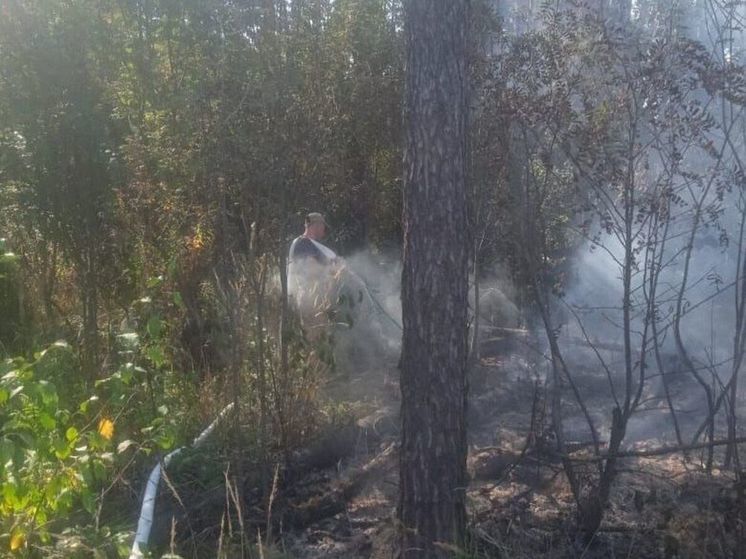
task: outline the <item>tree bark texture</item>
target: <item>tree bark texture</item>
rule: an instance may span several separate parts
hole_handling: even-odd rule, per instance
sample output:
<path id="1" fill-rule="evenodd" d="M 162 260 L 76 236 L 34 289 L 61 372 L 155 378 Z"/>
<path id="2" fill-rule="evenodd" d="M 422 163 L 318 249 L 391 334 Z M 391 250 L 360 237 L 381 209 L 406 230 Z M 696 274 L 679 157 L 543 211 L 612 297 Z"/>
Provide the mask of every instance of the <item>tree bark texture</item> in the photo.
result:
<path id="1" fill-rule="evenodd" d="M 465 408 L 466 404 L 468 262 L 470 244 L 465 183 L 467 159 L 467 36 L 468 0 L 408 0 L 405 4 L 405 31 L 407 47 L 404 117 L 406 133 L 404 161 L 405 182 L 404 205 L 404 265 L 402 277 L 403 339 L 401 362 L 402 422 L 399 513 L 400 533 L 398 556 L 402 558 L 448 557 L 463 540 L 465 528 L 466 454 Z"/>

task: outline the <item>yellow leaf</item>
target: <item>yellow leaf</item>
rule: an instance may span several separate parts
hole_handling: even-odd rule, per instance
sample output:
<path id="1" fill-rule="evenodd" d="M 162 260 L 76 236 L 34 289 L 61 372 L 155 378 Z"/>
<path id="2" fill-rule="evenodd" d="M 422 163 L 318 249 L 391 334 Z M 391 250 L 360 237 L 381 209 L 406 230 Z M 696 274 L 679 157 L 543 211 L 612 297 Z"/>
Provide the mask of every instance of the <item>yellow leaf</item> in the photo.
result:
<path id="1" fill-rule="evenodd" d="M 12 536 L 10 540 L 10 547 L 11 551 L 16 551 L 23 547 L 25 543 L 25 537 L 23 533 L 19 532 L 15 532 Z"/>
<path id="2" fill-rule="evenodd" d="M 101 436 L 108 440 L 112 439 L 114 432 L 114 425 L 113 421 L 107 418 L 103 418 L 99 423 L 98 430 Z"/>

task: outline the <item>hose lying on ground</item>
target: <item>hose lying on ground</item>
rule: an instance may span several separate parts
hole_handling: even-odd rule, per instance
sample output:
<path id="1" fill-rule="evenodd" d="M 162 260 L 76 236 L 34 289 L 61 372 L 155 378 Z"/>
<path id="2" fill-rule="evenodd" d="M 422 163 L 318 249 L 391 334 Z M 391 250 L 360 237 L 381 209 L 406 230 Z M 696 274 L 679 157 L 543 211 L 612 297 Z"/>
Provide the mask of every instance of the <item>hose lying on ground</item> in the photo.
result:
<path id="1" fill-rule="evenodd" d="M 167 467 L 172 459 L 182 451 L 185 447 L 180 447 L 167 454 L 153 469 L 149 476 L 143 498 L 137 529 L 129 559 L 140 559 L 144 557 L 141 547 L 147 546 L 154 518 L 155 505 L 162 468 Z M 389 314 L 374 296 L 369 286 L 361 276 L 347 268 L 347 272 L 357 281 L 361 284 L 368 298 L 379 315 L 385 316 L 388 321 L 401 331 L 402 325 Z M 192 448 L 199 448 L 214 430 L 219 422 L 233 407 L 233 403 L 229 403 L 215 419 L 192 443 Z"/>
<path id="2" fill-rule="evenodd" d="M 185 447 L 180 447 L 167 454 L 153 469 L 149 476 L 143 498 L 138 525 L 129 559 L 140 559 L 144 557 L 141 547 L 147 546 L 154 518 L 154 511 L 158 487 L 161 475 L 161 467 L 167 467 L 173 457 L 180 453 Z M 199 448 L 215 429 L 220 420 L 232 409 L 234 404 L 230 402 L 213 421 L 192 443 L 192 448 Z"/>

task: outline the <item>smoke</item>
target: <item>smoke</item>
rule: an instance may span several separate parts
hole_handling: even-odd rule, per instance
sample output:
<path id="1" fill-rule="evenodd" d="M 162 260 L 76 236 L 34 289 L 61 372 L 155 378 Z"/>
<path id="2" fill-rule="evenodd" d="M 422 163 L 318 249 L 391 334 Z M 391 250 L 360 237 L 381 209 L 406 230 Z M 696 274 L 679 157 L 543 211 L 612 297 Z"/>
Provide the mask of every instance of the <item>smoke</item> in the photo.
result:
<path id="1" fill-rule="evenodd" d="M 388 394 L 384 385 L 398 376 L 396 370 L 401 344 L 401 310 L 400 289 L 401 263 L 398 255 L 360 251 L 346 258 L 339 258 L 333 263 L 323 266 L 310 259 L 291 264 L 288 271 L 289 292 L 301 317 L 301 322 L 307 337 L 314 346 L 328 341 L 333 355 L 334 367 L 329 370 L 332 391 L 336 396 L 356 400 L 388 400 L 392 394 Z"/>
<path id="2" fill-rule="evenodd" d="M 347 274 L 343 276 L 346 289 L 352 289 L 353 297 L 360 301 L 356 315 L 356 322 L 342 339 L 375 339 L 382 347 L 383 355 L 398 357 L 401 347 L 402 322 L 401 289 L 402 262 L 399 254 L 391 252 L 385 254 L 361 251 L 346 259 Z M 475 299 L 476 288 L 473 276 L 470 282 L 471 287 L 468 298 L 471 316 L 477 311 L 483 340 L 491 329 L 520 329 L 522 319 L 520 311 L 515 303 L 516 292 L 508 271 L 505 267 L 496 264 L 486 271 L 479 281 L 478 293 L 479 298 L 478 305 Z"/>
<path id="3" fill-rule="evenodd" d="M 471 280 L 472 287 L 469 297 L 474 312 L 478 312 L 478 318 L 481 328 L 487 329 L 491 328 L 519 328 L 522 324 L 521 312 L 516 304 L 517 292 L 507 268 L 498 263 L 485 270 L 483 276 L 479 278 L 477 287 L 473 276 Z M 479 301 L 475 301 L 475 293 L 478 289 Z"/>
<path id="4" fill-rule="evenodd" d="M 665 250 L 657 286 L 656 325 L 660 335 L 658 348 L 663 370 L 659 368 L 654 349 L 650 323 L 645 327 L 650 273 L 644 264 L 649 247 L 642 249 L 637 256 L 631 279 L 631 341 L 635 390 L 639 381 L 639 366 L 644 357 L 647 372 L 644 383 L 642 412 L 633 417 L 627 431 L 628 441 L 672 436 L 673 426 L 664 396 L 663 373 L 666 377 L 676 409 L 684 411 L 679 418 L 688 434 L 699 426 L 707 412 L 703 390 L 683 363 L 674 339 L 673 326 L 677 311 L 677 299 L 682 283 L 686 281 L 680 323 L 681 339 L 691 361 L 708 383 L 726 382 L 731 374 L 735 325 L 734 281 L 737 276 L 737 245 L 721 243 L 721 230 L 733 231 L 738 219 L 733 211 L 720 215 L 719 226 L 700 224 L 696 232 L 685 279 L 686 249 L 693 222 L 688 212 L 674 226 Z M 618 398 L 623 398 L 625 387 L 623 284 L 624 249 L 614 236 L 605 236 L 596 243 L 587 243 L 575 254 L 571 285 L 567 287 L 563 302 L 558 302 L 556 315 L 561 325 L 559 341 L 582 394 L 595 405 L 593 415 L 599 422 L 602 434 L 608 430 L 609 406 L 613 401 L 608 376 L 610 376 Z M 642 351 L 645 337 L 648 345 L 643 357 Z M 713 373 L 721 379 L 716 382 Z"/>
<path id="5" fill-rule="evenodd" d="M 402 267 L 400 255 L 396 253 L 374 253 L 370 251 L 361 251 L 354 254 L 345 260 L 351 276 L 350 281 L 354 287 L 364 293 L 363 301 L 366 306 L 366 312 L 370 314 L 372 320 L 380 323 L 381 334 L 390 348 L 396 350 L 400 349 L 402 316 L 401 303 L 401 275 Z"/>

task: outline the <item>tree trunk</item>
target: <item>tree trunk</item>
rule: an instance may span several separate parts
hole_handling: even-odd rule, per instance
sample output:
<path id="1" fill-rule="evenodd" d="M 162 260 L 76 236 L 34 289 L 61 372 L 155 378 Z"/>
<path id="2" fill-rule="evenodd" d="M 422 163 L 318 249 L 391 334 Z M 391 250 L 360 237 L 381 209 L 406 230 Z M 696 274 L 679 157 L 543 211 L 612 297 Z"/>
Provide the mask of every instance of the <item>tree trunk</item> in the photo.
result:
<path id="1" fill-rule="evenodd" d="M 286 251 L 287 243 L 287 230 L 288 182 L 283 179 L 280 201 L 279 254 L 279 266 L 281 293 L 279 327 L 279 342 L 278 346 L 279 354 L 279 375 L 281 380 L 282 390 L 276 394 L 279 417 L 280 443 L 287 463 L 289 459 L 290 444 L 288 438 L 288 426 L 286 412 L 286 399 L 289 375 L 289 340 L 291 332 L 289 326 L 289 297 L 287 268 L 288 264 Z"/>
<path id="2" fill-rule="evenodd" d="M 83 265 L 81 295 L 83 310 L 83 353 L 82 357 L 84 373 L 87 379 L 92 383 L 96 380 L 99 373 L 98 368 L 98 301 L 97 270 L 96 256 L 93 249 L 88 249 L 82 261 Z"/>
<path id="3" fill-rule="evenodd" d="M 405 5 L 407 53 L 405 105 L 406 147 L 405 151 L 404 238 L 404 266 L 402 279 L 403 339 L 401 362 L 402 436 L 400 455 L 400 495 L 398 511 L 400 523 L 399 558 L 447 557 L 463 542 L 465 529 L 466 451 L 465 407 L 466 398 L 468 262 L 470 246 L 465 182 L 467 110 L 466 36 L 468 0 L 409 0 Z"/>

